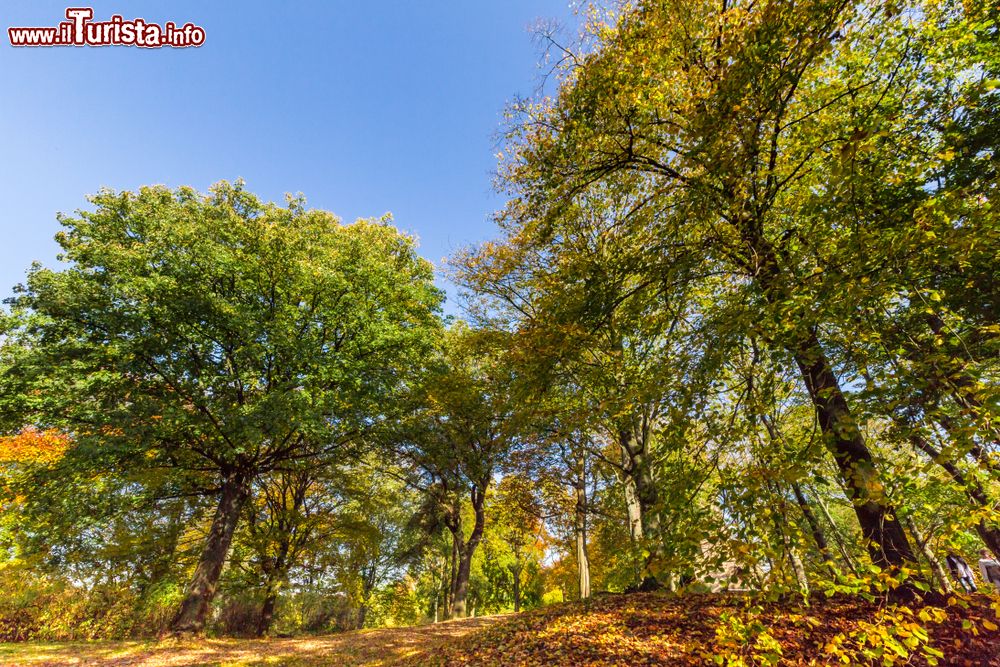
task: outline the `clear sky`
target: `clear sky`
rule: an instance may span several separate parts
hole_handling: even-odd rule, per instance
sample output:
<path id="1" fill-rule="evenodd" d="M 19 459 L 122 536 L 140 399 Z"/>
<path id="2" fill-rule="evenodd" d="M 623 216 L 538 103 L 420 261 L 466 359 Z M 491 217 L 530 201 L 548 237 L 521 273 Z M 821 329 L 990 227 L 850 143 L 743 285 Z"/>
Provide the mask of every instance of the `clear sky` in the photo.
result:
<path id="1" fill-rule="evenodd" d="M 556 20 L 575 33 L 570 0 L 367 0 L 216 2 L 73 1 L 68 6 L 93 6 L 95 20 L 108 20 L 114 13 L 162 24 L 192 22 L 205 28 L 207 40 L 201 48 L 67 47 L 12 49 L 5 33 L 9 26 L 53 26 L 64 20 L 67 3 L 45 0 L 4 1 L 0 7 L 3 31 L 0 49 L 0 295 L 9 295 L 33 260 L 55 265 L 56 213 L 86 207 L 85 195 L 101 188 L 134 189 L 143 184 L 191 185 L 203 191 L 216 180 L 244 178 L 250 190 L 269 200 L 281 201 L 285 192 L 304 192 L 310 206 L 330 210 L 346 220 L 392 212 L 399 227 L 420 237 L 422 255 L 435 262 L 467 243 L 481 241 L 495 234 L 489 215 L 503 204 L 492 188 L 497 133 L 505 104 L 514 97 L 532 95 L 541 81 L 540 55 L 528 29 L 539 20 Z"/>

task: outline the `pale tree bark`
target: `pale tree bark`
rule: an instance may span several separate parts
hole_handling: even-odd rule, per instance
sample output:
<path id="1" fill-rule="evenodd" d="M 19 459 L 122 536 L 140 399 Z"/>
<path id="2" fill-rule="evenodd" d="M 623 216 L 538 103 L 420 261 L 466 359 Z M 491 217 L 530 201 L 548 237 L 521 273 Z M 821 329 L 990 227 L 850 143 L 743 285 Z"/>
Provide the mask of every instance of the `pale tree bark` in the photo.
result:
<path id="1" fill-rule="evenodd" d="M 857 576 L 860 574 L 857 566 L 827 506 L 818 493 L 814 493 L 817 505 L 830 525 L 832 534 L 843 559 L 853 573 Z"/>
<path id="2" fill-rule="evenodd" d="M 952 593 L 952 588 L 950 582 L 940 563 L 931 549 L 926 537 L 922 535 L 912 517 L 907 516 L 903 520 L 907 529 L 915 541 L 922 554 L 927 561 L 931 569 L 934 578 L 937 582 L 940 589 L 946 593 Z"/>
<path id="3" fill-rule="evenodd" d="M 623 455 L 623 467 L 626 478 L 626 494 L 627 504 L 630 508 L 630 524 L 633 520 L 638 527 L 633 529 L 633 536 L 639 539 L 645 538 L 656 539 L 659 528 L 659 522 L 656 507 L 658 500 L 658 494 L 649 461 L 647 428 L 645 424 L 641 427 L 630 426 L 619 431 L 619 442 Z"/>
<path id="4" fill-rule="evenodd" d="M 623 482 L 630 536 L 633 542 L 637 544 L 642 541 L 644 536 L 642 524 L 642 509 L 636 492 L 634 480 L 630 477 L 626 476 Z"/>
<path id="5" fill-rule="evenodd" d="M 788 549 L 789 558 L 796 580 L 799 592 L 804 599 L 808 599 L 810 592 L 808 580 L 803 563 L 796 547 L 789 544 Z"/>
<path id="6" fill-rule="evenodd" d="M 578 476 L 574 483 L 576 499 L 574 522 L 578 576 L 580 598 L 584 600 L 590 598 L 590 576 L 589 557 L 587 545 L 587 507 L 586 474 L 585 460 L 581 457 L 578 461 L 579 469 Z"/>

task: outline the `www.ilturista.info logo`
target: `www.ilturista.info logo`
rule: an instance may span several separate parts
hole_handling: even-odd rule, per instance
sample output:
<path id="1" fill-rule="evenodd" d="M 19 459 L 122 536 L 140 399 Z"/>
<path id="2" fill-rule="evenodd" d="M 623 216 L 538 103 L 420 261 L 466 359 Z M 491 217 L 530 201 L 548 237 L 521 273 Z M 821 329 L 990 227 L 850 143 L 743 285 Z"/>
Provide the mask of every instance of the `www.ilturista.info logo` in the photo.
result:
<path id="1" fill-rule="evenodd" d="M 191 23 L 179 27 L 173 22 L 168 22 L 161 26 L 155 23 L 148 23 L 142 18 L 126 20 L 120 15 L 113 15 L 109 21 L 93 22 L 93 8 L 67 8 L 65 14 L 67 20 L 54 27 L 8 27 L 8 35 L 11 46 L 135 46 L 147 48 L 172 47 L 199 47 L 205 42 L 205 29 Z"/>

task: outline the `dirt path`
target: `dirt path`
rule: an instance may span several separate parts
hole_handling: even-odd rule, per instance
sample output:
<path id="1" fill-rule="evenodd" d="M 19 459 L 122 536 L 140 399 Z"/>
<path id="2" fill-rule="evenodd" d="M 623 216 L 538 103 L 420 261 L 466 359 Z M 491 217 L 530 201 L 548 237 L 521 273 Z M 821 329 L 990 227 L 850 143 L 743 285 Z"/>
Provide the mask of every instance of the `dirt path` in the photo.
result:
<path id="1" fill-rule="evenodd" d="M 311 667 L 323 665 L 342 667 L 361 665 L 388 665 L 400 659 L 426 654 L 447 642 L 493 624 L 504 616 L 490 616 L 446 622 L 424 626 L 404 628 L 386 628 L 307 638 L 250 640 L 218 639 L 167 640 L 159 642 L 121 642 L 0 644 L 0 667 L 53 667 L 76 666 L 144 667 L 241 667 L 272 666 Z"/>

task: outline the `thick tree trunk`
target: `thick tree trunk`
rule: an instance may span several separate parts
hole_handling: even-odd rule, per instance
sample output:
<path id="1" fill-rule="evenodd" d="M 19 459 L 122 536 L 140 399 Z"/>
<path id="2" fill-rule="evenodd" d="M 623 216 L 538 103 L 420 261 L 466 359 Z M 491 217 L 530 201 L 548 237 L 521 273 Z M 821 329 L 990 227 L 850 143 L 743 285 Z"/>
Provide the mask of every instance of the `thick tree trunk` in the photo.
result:
<path id="1" fill-rule="evenodd" d="M 648 461 L 647 443 L 644 434 L 638 434 L 634 428 L 625 428 L 619 433 L 620 445 L 622 450 L 625 472 L 632 485 L 631 491 L 626 484 L 627 503 L 630 507 L 630 521 L 635 520 L 638 524 L 638 528 L 634 529 L 633 536 L 637 533 L 648 538 L 655 538 L 659 528 L 656 507 L 658 500 L 658 493 Z M 633 498 L 628 497 L 630 493 L 635 493 Z"/>
<path id="2" fill-rule="evenodd" d="M 791 350 L 798 365 L 817 414 L 827 447 L 835 459 L 845 487 L 854 507 L 870 555 L 874 563 L 884 567 L 895 567 L 914 562 L 915 557 L 901 525 L 883 493 L 883 488 L 869 450 L 848 405 L 837 379 L 814 333 L 810 334 Z"/>
<path id="3" fill-rule="evenodd" d="M 636 544 L 640 542 L 644 536 L 642 524 L 642 510 L 635 487 L 634 481 L 630 476 L 626 476 L 624 480 L 624 490 L 630 535 L 632 542 Z"/>
<path id="4" fill-rule="evenodd" d="M 363 629 L 366 621 L 367 615 L 368 607 L 367 603 L 363 603 L 359 606 L 357 616 L 356 629 L 359 630 Z"/>
<path id="5" fill-rule="evenodd" d="M 203 627 L 209 611 L 243 506 L 248 496 L 250 476 L 242 471 L 230 471 L 224 476 L 218 505 L 200 558 L 188 587 L 186 596 L 171 624 L 171 629 L 174 633 L 199 632 Z"/>
<path id="6" fill-rule="evenodd" d="M 372 593 L 374 592 L 377 576 L 377 564 L 371 564 L 363 573 L 361 602 L 358 611 L 357 629 L 364 629 Z"/>
<path id="7" fill-rule="evenodd" d="M 290 537 L 286 534 L 279 548 L 279 552 L 270 567 L 265 582 L 265 596 L 262 606 L 261 613 L 256 631 L 258 637 L 266 635 L 269 631 L 272 625 L 277 598 L 280 588 L 287 582 L 287 566 L 288 556 L 291 549 Z"/>
<path id="8" fill-rule="evenodd" d="M 827 449 L 835 459 L 845 489 L 852 503 L 869 553 L 874 563 L 884 567 L 898 567 L 916 561 L 904 531 L 886 497 L 871 455 L 838 381 L 814 330 L 802 319 L 797 323 L 801 327 L 797 333 L 785 341 L 785 347 L 795 360 L 814 407 Z M 755 223 L 756 213 L 751 211 L 741 225 L 741 231 L 755 265 L 755 280 L 772 306 L 786 307 L 793 295 L 785 283 L 775 250 L 763 235 L 760 226 Z"/>
<path id="9" fill-rule="evenodd" d="M 460 557 L 458 568 L 455 587 L 454 600 L 452 608 L 451 617 L 455 619 L 466 617 L 466 608 L 468 589 L 468 584 L 471 567 L 472 553 L 464 549 Z"/>
<path id="10" fill-rule="evenodd" d="M 587 511 L 586 478 L 585 469 L 581 462 L 579 475 L 574 485 L 576 497 L 576 502 L 574 520 L 574 529 L 576 541 L 576 550 L 579 588 L 581 599 L 586 599 L 590 597 L 590 584 L 589 557 L 587 549 Z"/>
<path id="11" fill-rule="evenodd" d="M 265 635 L 270 631 L 273 620 L 277 597 L 277 589 L 268 586 L 263 603 L 256 633 L 259 638 Z"/>
<path id="12" fill-rule="evenodd" d="M 469 578 L 471 570 L 471 562 L 476 549 L 482 537 L 485 524 L 484 502 L 485 498 L 485 487 L 481 493 L 475 487 L 471 493 L 475 519 L 474 526 L 469 538 L 465 543 L 459 554 L 459 561 L 456 576 L 454 602 L 452 612 L 452 618 L 461 618 L 466 616 L 466 604 Z"/>
<path id="13" fill-rule="evenodd" d="M 654 562 L 662 562 L 663 548 L 661 540 L 658 507 L 658 493 L 648 458 L 648 433 L 644 423 L 640 428 L 631 423 L 619 431 L 619 442 L 623 457 L 623 467 L 625 475 L 625 494 L 633 545 L 644 538 L 649 546 L 649 555 L 637 561 L 636 583 L 643 587 L 659 588 L 659 583 L 650 566 Z"/>

